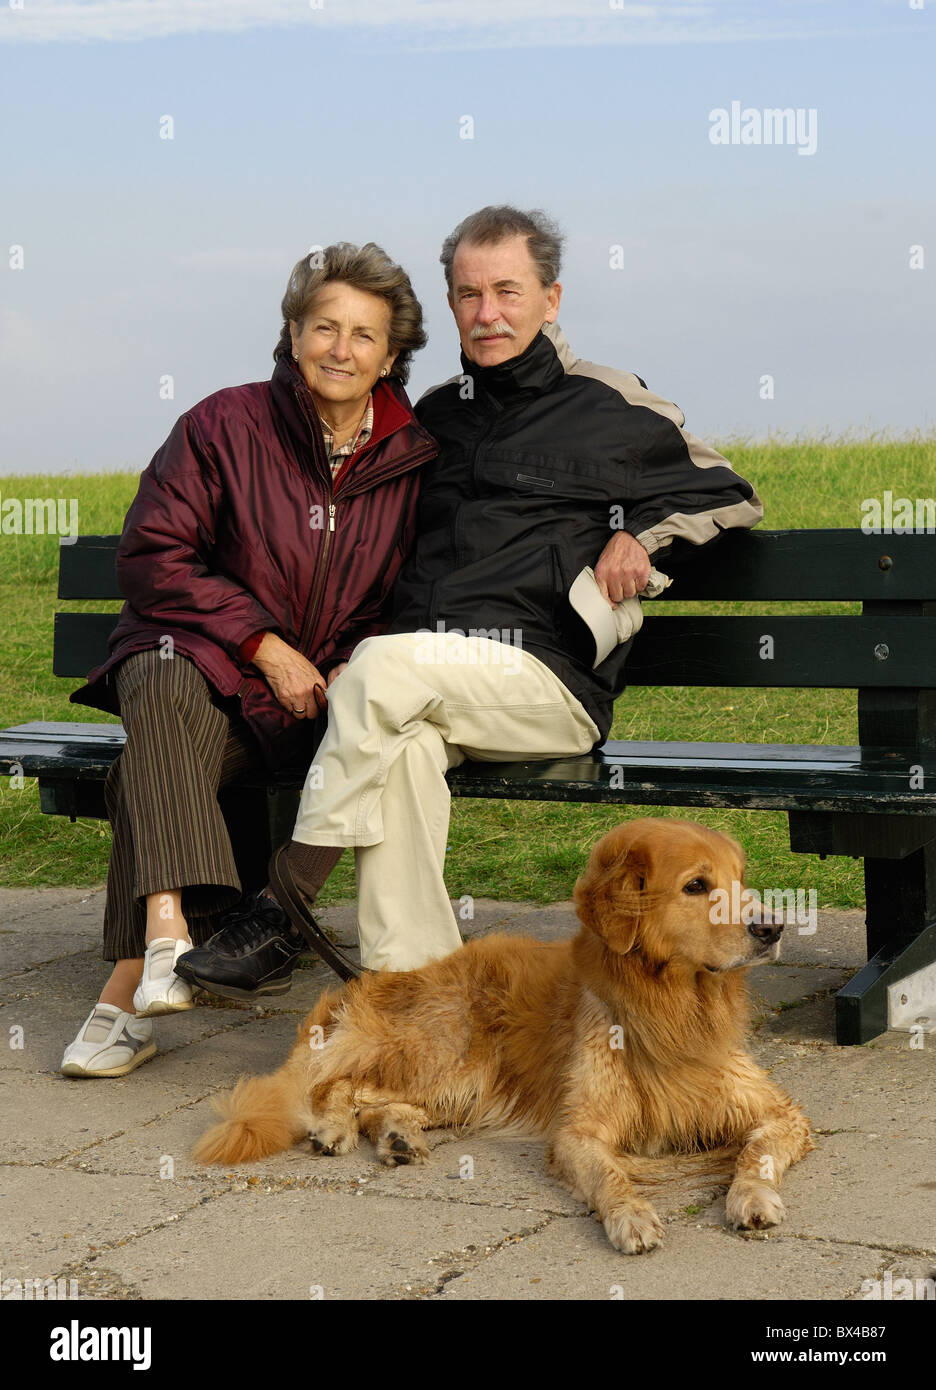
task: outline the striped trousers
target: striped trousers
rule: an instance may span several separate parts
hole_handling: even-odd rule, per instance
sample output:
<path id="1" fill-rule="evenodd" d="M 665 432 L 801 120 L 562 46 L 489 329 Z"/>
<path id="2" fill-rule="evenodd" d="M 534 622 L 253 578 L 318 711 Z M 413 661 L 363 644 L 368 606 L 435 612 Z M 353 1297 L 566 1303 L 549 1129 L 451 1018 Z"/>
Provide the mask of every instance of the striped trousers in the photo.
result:
<path id="1" fill-rule="evenodd" d="M 241 894 L 241 884 L 217 794 L 218 788 L 245 771 L 264 767 L 258 744 L 233 702 L 216 695 L 193 663 L 182 655 L 163 660 L 156 648 L 131 655 L 116 667 L 116 686 L 127 742 L 105 781 L 105 804 L 113 831 L 104 917 L 103 959 L 113 961 L 145 955 L 146 895 L 181 888 L 183 913 L 194 945 L 202 944 L 213 932 L 210 915 L 236 904 Z"/>

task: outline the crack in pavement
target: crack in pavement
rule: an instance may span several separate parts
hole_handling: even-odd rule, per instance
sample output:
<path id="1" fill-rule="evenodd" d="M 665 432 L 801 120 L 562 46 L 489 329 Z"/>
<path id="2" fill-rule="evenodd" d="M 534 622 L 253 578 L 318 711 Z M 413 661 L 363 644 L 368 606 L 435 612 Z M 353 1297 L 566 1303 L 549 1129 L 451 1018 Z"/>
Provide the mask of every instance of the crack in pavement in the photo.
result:
<path id="1" fill-rule="evenodd" d="M 404 1295 L 410 1300 L 427 1300 L 437 1297 L 447 1284 L 458 1278 L 477 1271 L 488 1258 L 510 1245 L 519 1244 L 529 1236 L 538 1234 L 552 1224 L 556 1217 L 567 1213 L 550 1213 L 544 1220 L 509 1235 L 502 1239 L 482 1248 L 471 1244 L 458 1252 L 435 1257 L 430 1260 L 431 1264 L 451 1263 L 456 1260 L 466 1267 L 459 1269 L 447 1269 L 437 1279 L 434 1286 L 426 1285 L 420 1288 L 413 1288 L 408 1285 L 403 1285 Z"/>

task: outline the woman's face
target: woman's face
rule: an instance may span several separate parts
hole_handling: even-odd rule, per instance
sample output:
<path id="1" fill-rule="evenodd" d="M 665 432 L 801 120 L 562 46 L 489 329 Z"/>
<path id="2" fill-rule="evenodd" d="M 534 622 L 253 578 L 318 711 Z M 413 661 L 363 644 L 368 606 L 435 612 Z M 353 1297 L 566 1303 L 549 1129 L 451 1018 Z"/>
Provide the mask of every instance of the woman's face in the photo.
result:
<path id="1" fill-rule="evenodd" d="M 328 406 L 340 403 L 347 407 L 360 402 L 361 408 L 383 369 L 389 370 L 397 354 L 389 352 L 390 305 L 383 298 L 358 289 L 344 282 L 328 282 L 319 293 L 299 332 L 295 323 L 291 324 L 293 351 L 298 354 L 298 365 L 319 407 L 327 417 Z"/>

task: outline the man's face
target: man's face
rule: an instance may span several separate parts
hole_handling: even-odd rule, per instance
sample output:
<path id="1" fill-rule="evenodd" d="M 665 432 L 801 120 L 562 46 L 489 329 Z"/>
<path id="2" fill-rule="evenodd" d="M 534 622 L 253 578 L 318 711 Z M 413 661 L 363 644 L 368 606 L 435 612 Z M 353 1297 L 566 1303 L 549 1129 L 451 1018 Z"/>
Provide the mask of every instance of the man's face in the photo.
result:
<path id="1" fill-rule="evenodd" d="M 495 365 L 522 354 L 545 322 L 556 321 L 562 287 L 558 282 L 545 289 L 540 282 L 525 236 L 517 235 L 494 244 L 479 245 L 461 241 L 456 249 L 453 261 L 453 286 L 449 300 L 458 328 L 462 349 L 466 357 L 480 366 Z"/>

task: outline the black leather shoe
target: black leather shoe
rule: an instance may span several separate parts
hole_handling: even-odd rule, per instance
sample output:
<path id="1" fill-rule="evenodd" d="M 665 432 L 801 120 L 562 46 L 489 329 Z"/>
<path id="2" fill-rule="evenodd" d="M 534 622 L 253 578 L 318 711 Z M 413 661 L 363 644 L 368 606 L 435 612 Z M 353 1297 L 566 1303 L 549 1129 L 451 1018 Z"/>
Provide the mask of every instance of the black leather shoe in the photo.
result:
<path id="1" fill-rule="evenodd" d="M 276 902 L 258 892 L 221 916 L 219 929 L 205 944 L 182 955 L 176 963 L 175 972 L 189 983 L 226 998 L 251 999 L 261 995 L 280 995 L 290 990 L 293 967 L 305 947 L 304 941 L 291 933 L 289 919 Z"/>

